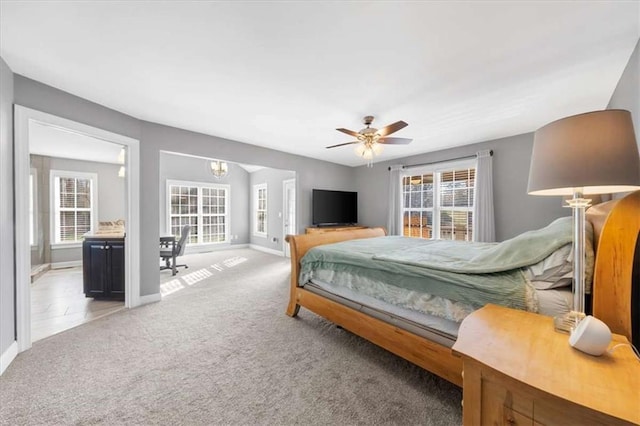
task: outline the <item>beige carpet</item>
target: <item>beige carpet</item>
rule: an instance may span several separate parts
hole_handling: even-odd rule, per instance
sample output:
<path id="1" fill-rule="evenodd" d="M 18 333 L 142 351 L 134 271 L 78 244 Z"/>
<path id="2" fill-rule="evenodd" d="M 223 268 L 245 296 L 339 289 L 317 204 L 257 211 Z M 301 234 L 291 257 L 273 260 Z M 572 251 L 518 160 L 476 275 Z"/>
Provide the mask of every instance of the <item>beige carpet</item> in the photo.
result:
<path id="1" fill-rule="evenodd" d="M 0 379 L 0 424 L 165 424 L 169 425 L 228 424 L 435 424 L 461 424 L 460 389 L 385 351 L 303 309 L 295 320 L 283 314 L 288 298 L 289 260 L 248 249 L 240 249 L 184 257 L 191 267 L 173 278 L 168 271 L 162 273 L 163 288 L 166 295 L 162 302 L 119 312 L 35 343 L 30 351 L 20 354 Z"/>

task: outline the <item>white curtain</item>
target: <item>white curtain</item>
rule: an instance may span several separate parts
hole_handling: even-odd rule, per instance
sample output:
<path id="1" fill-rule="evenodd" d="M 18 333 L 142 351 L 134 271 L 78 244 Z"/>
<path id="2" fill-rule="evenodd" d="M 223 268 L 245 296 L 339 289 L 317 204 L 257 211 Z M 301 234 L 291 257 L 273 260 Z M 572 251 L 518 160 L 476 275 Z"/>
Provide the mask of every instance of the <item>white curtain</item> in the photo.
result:
<path id="1" fill-rule="evenodd" d="M 490 150 L 477 152 L 477 162 L 475 182 L 474 204 L 473 221 L 472 225 L 473 229 L 473 240 L 476 242 L 495 242 L 495 236 L 494 207 L 493 201 L 492 168 L 492 154 Z"/>
<path id="2" fill-rule="evenodd" d="M 400 177 L 403 166 L 401 165 L 394 165 L 389 168 L 389 183 L 388 214 L 387 229 L 388 235 L 402 235 L 401 220 L 402 209 L 401 206 L 402 194 Z"/>

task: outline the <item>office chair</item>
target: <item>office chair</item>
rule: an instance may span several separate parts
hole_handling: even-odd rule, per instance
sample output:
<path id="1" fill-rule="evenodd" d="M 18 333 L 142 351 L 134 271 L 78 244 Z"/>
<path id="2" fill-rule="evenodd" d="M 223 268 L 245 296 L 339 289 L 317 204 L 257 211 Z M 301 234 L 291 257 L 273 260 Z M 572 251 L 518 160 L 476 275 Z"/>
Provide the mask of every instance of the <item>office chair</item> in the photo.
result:
<path id="1" fill-rule="evenodd" d="M 170 238 L 162 237 L 160 243 L 160 256 L 165 262 L 165 266 L 160 266 L 160 270 L 171 269 L 174 276 L 177 272 L 177 267 L 183 267 L 188 268 L 187 264 L 176 264 L 177 257 L 182 256 L 184 253 L 186 245 L 186 241 L 190 233 L 191 227 L 190 225 L 184 225 L 181 231 L 180 239 L 176 242 L 175 237 Z"/>

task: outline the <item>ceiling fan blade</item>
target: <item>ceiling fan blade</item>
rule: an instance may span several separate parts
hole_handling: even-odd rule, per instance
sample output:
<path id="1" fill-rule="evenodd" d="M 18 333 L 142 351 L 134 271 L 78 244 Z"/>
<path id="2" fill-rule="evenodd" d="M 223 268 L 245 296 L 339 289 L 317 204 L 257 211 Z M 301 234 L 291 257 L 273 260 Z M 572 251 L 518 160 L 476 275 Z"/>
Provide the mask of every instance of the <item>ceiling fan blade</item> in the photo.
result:
<path id="1" fill-rule="evenodd" d="M 343 143 L 335 145 L 325 147 L 328 149 L 342 146 L 347 145 L 353 144 L 360 143 L 360 141 L 353 141 L 351 142 Z"/>
<path id="2" fill-rule="evenodd" d="M 403 121 L 399 121 L 394 123 L 380 129 L 379 129 L 377 133 L 382 137 L 384 137 L 393 133 L 409 125 L 407 123 Z"/>
<path id="3" fill-rule="evenodd" d="M 385 144 L 408 144 L 413 141 L 412 140 L 407 138 L 387 137 L 389 138 L 382 138 L 378 140 L 378 143 Z"/>
<path id="4" fill-rule="evenodd" d="M 357 137 L 359 136 L 359 133 L 348 129 L 342 128 L 337 128 L 336 130 L 347 134 L 352 136 Z"/>

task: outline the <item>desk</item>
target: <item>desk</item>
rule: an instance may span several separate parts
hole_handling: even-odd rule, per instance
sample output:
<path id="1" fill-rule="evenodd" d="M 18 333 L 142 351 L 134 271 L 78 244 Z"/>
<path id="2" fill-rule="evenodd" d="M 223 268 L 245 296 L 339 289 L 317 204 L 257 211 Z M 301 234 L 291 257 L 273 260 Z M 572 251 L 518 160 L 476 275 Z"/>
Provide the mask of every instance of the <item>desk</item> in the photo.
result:
<path id="1" fill-rule="evenodd" d="M 176 252 L 175 247 L 176 243 L 175 236 L 171 235 L 172 236 L 161 236 L 160 239 L 161 254 L 163 248 L 171 249 L 172 257 L 172 265 L 171 267 L 172 271 L 172 275 L 176 275 L 177 272 L 176 267 Z M 163 268 L 166 269 L 168 268 Z"/>

